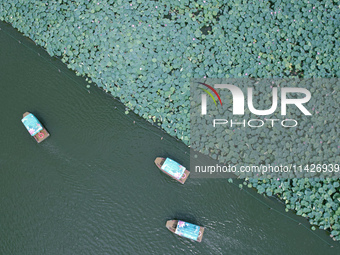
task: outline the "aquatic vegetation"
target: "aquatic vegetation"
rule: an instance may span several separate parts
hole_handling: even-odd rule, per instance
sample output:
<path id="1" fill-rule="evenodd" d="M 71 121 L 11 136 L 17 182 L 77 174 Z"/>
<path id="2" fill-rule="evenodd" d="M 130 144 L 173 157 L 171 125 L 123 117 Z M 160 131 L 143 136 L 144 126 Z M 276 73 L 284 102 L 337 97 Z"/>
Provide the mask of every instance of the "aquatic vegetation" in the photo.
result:
<path id="1" fill-rule="evenodd" d="M 189 1 L 113 0 L 91 1 L 87 0 L 65 1 L 8 0 L 0 2 L 0 20 L 7 22 L 45 49 L 52 56 L 58 57 L 80 76 L 84 76 L 99 87 L 121 100 L 129 110 L 158 125 L 171 135 L 180 139 L 189 146 L 190 142 L 190 78 L 271 77 L 340 77 L 340 46 L 339 39 L 340 11 L 336 1 L 261 1 L 244 4 L 241 0 L 224 1 L 212 0 Z M 226 145 L 218 152 L 205 151 L 216 159 L 221 154 L 223 160 L 235 163 L 241 155 L 246 155 L 249 162 L 255 163 L 259 160 L 270 160 L 276 156 L 285 162 L 291 162 L 297 158 L 306 163 L 312 155 L 318 161 L 332 159 L 339 164 L 339 147 L 326 146 L 337 142 L 339 131 L 338 126 L 332 126 L 338 115 L 339 87 L 326 86 L 321 88 L 315 83 L 310 89 L 330 98 L 326 105 L 315 105 L 314 123 L 331 123 L 324 129 L 317 125 L 292 132 L 289 138 L 297 144 L 285 140 L 281 128 L 270 130 L 277 138 L 277 142 L 285 141 L 284 148 L 293 148 L 273 155 L 274 149 L 262 131 L 247 130 L 248 145 L 235 146 L 239 137 L 229 132 L 226 137 Z M 339 203 L 339 180 L 327 179 L 301 179 L 271 180 L 247 179 L 249 186 L 257 188 L 259 193 L 277 196 L 286 201 L 286 207 L 309 219 L 312 225 L 331 230 L 334 239 L 340 240 L 338 218 L 340 214 Z M 265 93 L 268 88 L 260 88 L 258 93 Z M 317 114 L 327 109 L 327 114 Z M 248 154 L 249 145 L 253 149 Z M 259 138 L 261 143 L 255 143 Z"/>
<path id="2" fill-rule="evenodd" d="M 252 186 L 257 189 L 259 194 L 265 194 L 269 196 L 275 195 L 285 202 L 286 210 L 295 210 L 297 214 L 307 218 L 312 226 L 312 230 L 315 230 L 315 226 L 317 226 L 321 229 L 329 230 L 333 239 L 336 240 L 340 240 L 340 196 L 339 189 L 340 183 L 338 178 L 313 178 L 275 179 L 274 178 L 261 180 L 251 179 L 247 179 Z"/>

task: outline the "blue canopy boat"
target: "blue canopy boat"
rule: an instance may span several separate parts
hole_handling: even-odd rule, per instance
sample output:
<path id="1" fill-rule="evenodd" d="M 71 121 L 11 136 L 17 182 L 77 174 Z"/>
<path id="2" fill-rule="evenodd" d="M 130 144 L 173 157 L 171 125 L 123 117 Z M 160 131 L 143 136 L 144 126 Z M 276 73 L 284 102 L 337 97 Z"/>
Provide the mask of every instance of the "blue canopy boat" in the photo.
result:
<path id="1" fill-rule="evenodd" d="M 166 226 L 170 231 L 180 236 L 196 241 L 201 242 L 202 240 L 203 235 L 204 231 L 204 227 L 199 226 L 194 224 L 178 220 L 171 220 L 167 221 Z"/>
<path id="2" fill-rule="evenodd" d="M 183 184 L 184 184 L 190 173 L 186 168 L 175 161 L 169 158 L 164 159 L 166 158 L 157 157 L 155 160 L 155 163 L 159 169 L 171 177 Z"/>
<path id="3" fill-rule="evenodd" d="M 34 137 L 37 142 L 39 143 L 46 139 L 50 134 L 47 131 L 42 125 L 39 121 L 32 113 L 26 112 L 23 115 L 23 119 L 21 120 L 24 125 L 30 134 L 30 135 Z"/>

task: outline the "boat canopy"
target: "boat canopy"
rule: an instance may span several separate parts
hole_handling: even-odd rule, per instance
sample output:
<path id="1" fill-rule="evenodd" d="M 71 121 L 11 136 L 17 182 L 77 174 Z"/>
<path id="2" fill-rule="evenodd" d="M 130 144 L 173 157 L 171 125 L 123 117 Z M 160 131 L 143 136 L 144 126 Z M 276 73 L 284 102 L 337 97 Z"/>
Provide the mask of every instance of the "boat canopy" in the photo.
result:
<path id="1" fill-rule="evenodd" d="M 33 136 L 40 132 L 43 128 L 41 124 L 38 120 L 34 115 L 30 113 L 22 119 L 22 123 L 23 123 L 30 134 L 32 136 Z"/>
<path id="2" fill-rule="evenodd" d="M 185 167 L 181 165 L 173 160 L 168 158 L 167 157 L 163 164 L 161 168 L 161 169 L 178 179 L 180 179 L 182 176 L 185 170 Z"/>
<path id="3" fill-rule="evenodd" d="M 196 241 L 199 236 L 199 234 L 200 226 L 199 226 L 189 223 L 182 221 L 178 221 L 177 227 L 175 233 L 179 235 Z"/>

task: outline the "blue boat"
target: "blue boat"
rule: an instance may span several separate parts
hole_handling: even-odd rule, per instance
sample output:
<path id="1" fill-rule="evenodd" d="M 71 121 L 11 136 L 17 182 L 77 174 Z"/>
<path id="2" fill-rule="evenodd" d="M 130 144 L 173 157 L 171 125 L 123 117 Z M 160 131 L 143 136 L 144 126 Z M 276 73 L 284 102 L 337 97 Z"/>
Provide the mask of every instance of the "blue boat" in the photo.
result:
<path id="1" fill-rule="evenodd" d="M 39 121 L 32 113 L 26 112 L 23 115 L 23 119 L 21 120 L 24 125 L 31 136 L 33 136 L 38 143 L 42 142 L 44 140 L 48 137 L 51 136 Z"/>
<path id="2" fill-rule="evenodd" d="M 184 184 L 190 173 L 186 168 L 175 161 L 169 158 L 166 158 L 158 157 L 155 159 L 155 163 L 160 170 L 171 177 L 183 184 Z"/>
<path id="3" fill-rule="evenodd" d="M 180 236 L 199 242 L 203 241 L 202 240 L 203 235 L 204 231 L 204 227 L 199 226 L 194 224 L 179 220 L 170 220 L 166 222 L 166 227 L 172 232 Z"/>

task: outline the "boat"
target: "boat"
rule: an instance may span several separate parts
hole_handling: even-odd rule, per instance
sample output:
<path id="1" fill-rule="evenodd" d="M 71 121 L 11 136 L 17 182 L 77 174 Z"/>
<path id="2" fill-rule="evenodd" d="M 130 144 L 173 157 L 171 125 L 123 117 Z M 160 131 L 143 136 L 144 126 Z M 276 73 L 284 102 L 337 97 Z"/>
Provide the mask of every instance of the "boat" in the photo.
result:
<path id="1" fill-rule="evenodd" d="M 34 137 L 38 144 L 44 140 L 48 137 L 51 136 L 39 121 L 32 113 L 26 112 L 23 115 L 22 122 L 30 134 L 30 135 Z"/>
<path id="2" fill-rule="evenodd" d="M 166 223 L 166 227 L 172 232 L 180 236 L 199 242 L 201 242 L 205 228 L 194 224 L 179 220 L 168 220 Z"/>
<path id="3" fill-rule="evenodd" d="M 157 157 L 155 160 L 155 164 L 156 164 L 158 168 L 166 174 L 183 184 L 184 184 L 188 177 L 190 173 L 186 168 L 175 161 L 169 158 L 167 158 Z"/>

